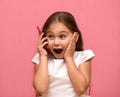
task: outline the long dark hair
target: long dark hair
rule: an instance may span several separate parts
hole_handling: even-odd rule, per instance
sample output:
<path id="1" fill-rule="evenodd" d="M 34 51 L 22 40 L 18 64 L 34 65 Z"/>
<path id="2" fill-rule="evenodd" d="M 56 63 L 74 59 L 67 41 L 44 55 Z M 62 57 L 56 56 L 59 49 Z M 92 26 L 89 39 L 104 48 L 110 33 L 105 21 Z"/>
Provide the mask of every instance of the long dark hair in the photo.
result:
<path id="1" fill-rule="evenodd" d="M 78 32 L 79 36 L 78 40 L 76 44 L 76 49 L 74 50 L 78 51 L 82 51 L 83 49 L 83 42 L 81 33 L 79 29 L 73 16 L 73 15 L 68 12 L 56 12 L 54 13 L 50 16 L 48 18 L 43 26 L 42 32 L 44 32 L 46 34 L 47 29 L 49 28 L 51 24 L 57 21 L 63 23 L 69 30 L 70 28 L 70 31 L 74 33 L 74 32 Z"/>

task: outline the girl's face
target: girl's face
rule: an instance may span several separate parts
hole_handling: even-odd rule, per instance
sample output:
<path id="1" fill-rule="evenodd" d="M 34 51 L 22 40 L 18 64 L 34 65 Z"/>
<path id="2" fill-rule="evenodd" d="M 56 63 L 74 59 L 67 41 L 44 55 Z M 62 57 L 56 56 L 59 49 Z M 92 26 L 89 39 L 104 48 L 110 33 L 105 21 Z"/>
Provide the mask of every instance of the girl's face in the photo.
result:
<path id="1" fill-rule="evenodd" d="M 51 52 L 54 56 L 55 58 L 59 58 L 59 59 L 63 58 L 65 51 L 69 44 L 71 40 L 73 34 L 63 23 L 59 22 L 54 22 L 56 23 L 51 24 L 46 33 L 47 33 L 46 36 L 47 36 L 48 44 L 49 48 Z"/>

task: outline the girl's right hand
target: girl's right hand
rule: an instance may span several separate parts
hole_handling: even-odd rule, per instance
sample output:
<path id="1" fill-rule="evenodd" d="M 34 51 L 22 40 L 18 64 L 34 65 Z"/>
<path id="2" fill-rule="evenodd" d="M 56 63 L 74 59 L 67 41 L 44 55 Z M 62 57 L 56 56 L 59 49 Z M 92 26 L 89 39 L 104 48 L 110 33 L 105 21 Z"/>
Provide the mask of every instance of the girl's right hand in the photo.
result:
<path id="1" fill-rule="evenodd" d="M 48 54 L 45 48 L 44 48 L 46 44 L 47 46 L 48 42 L 46 41 L 47 39 L 47 37 L 43 37 L 44 33 L 43 32 L 39 35 L 38 44 L 37 49 L 38 47 L 38 53 L 39 51 L 40 55 L 44 55 L 47 56 Z"/>

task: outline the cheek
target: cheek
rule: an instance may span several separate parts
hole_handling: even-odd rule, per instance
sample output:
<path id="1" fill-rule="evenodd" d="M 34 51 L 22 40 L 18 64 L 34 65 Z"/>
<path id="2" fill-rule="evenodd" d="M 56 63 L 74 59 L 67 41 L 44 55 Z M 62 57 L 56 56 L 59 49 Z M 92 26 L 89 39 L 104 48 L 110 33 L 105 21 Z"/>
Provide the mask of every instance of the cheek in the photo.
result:
<path id="1" fill-rule="evenodd" d="M 63 44 L 63 45 L 65 48 L 68 47 L 69 44 L 71 39 L 68 39 L 64 41 Z"/>
<path id="2" fill-rule="evenodd" d="M 53 43 L 50 41 L 48 41 L 48 44 L 49 48 L 53 47 Z"/>

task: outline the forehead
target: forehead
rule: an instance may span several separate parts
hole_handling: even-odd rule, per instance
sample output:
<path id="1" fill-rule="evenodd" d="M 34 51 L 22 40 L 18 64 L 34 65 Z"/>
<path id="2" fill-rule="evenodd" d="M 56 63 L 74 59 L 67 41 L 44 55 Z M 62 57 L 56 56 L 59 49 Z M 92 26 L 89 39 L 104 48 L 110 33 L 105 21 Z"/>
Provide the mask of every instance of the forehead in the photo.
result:
<path id="1" fill-rule="evenodd" d="M 51 24 L 47 30 L 49 32 L 61 32 L 62 31 L 71 32 L 63 23 L 59 22 L 55 22 Z"/>

